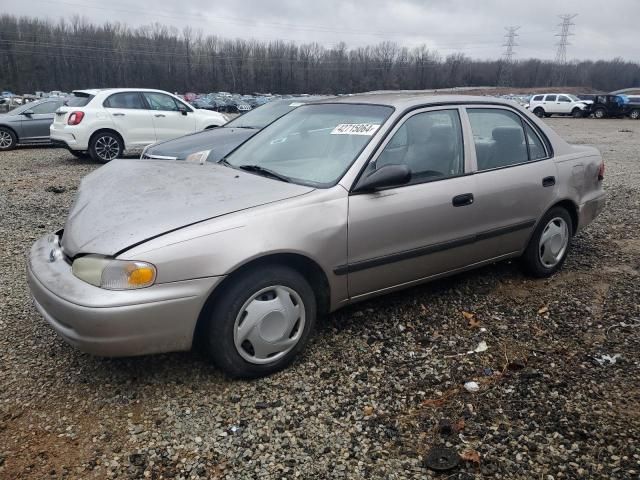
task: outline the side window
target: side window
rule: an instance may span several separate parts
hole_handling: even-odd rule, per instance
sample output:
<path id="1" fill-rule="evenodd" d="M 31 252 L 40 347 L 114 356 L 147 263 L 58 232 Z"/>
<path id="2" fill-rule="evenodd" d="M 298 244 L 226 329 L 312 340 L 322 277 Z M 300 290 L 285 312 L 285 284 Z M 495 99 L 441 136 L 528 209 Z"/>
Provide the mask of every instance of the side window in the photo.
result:
<path id="1" fill-rule="evenodd" d="M 525 123 L 525 128 L 529 150 L 529 156 L 530 160 L 539 160 L 547 157 L 548 155 L 545 148 L 543 143 L 538 135 L 534 131 L 531 126 Z"/>
<path id="2" fill-rule="evenodd" d="M 473 133 L 476 151 L 477 162 L 479 171 L 508 166 L 528 162 L 528 157 L 523 128 L 520 117 L 512 112 L 500 109 L 478 108 L 473 108 L 467 110 Z"/>
<path id="3" fill-rule="evenodd" d="M 545 101 L 550 102 L 555 102 L 557 97 L 557 95 L 547 95 L 545 99 Z"/>
<path id="4" fill-rule="evenodd" d="M 570 103 L 572 101 L 566 96 L 559 96 L 558 99 L 559 103 L 560 102 Z"/>
<path id="5" fill-rule="evenodd" d="M 412 183 L 418 183 L 445 178 L 462 174 L 464 170 L 464 152 L 461 123 L 457 110 L 441 110 L 416 114 L 409 118 L 396 132 L 377 159 L 375 164 L 375 168 L 390 164 L 405 164 L 412 170 Z"/>
<path id="6" fill-rule="evenodd" d="M 28 110 L 32 110 L 34 114 L 50 114 L 55 112 L 61 104 L 58 102 L 46 102 L 34 106 Z"/>
<path id="7" fill-rule="evenodd" d="M 106 108 L 135 109 L 143 109 L 145 108 L 138 92 L 124 92 L 118 93 L 112 95 L 106 99 L 103 105 Z"/>
<path id="8" fill-rule="evenodd" d="M 543 99 L 543 95 L 538 95 L 533 98 L 533 101 L 542 101 Z"/>
<path id="9" fill-rule="evenodd" d="M 151 109 L 151 110 L 172 111 L 178 111 L 178 106 L 175 100 L 171 97 L 167 95 L 159 93 L 151 92 L 145 92 L 144 95 Z"/>

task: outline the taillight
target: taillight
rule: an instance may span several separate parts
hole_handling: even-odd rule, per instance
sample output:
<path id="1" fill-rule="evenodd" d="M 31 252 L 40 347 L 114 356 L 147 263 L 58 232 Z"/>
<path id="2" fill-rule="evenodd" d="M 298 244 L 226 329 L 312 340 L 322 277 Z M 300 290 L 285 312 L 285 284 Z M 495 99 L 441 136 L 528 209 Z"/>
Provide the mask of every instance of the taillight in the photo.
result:
<path id="1" fill-rule="evenodd" d="M 601 181 L 604 179 L 605 168 L 605 164 L 603 159 L 602 161 L 598 171 L 598 180 Z"/>
<path id="2" fill-rule="evenodd" d="M 80 111 L 74 111 L 76 112 L 72 112 L 68 119 L 68 125 L 77 125 L 81 122 L 84 117 L 84 112 Z"/>

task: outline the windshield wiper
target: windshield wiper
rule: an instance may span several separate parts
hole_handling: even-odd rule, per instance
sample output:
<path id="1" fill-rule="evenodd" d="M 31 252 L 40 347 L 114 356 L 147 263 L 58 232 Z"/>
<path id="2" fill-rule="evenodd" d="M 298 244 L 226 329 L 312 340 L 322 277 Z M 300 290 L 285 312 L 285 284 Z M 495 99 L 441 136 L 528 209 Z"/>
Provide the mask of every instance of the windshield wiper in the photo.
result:
<path id="1" fill-rule="evenodd" d="M 238 168 L 250 172 L 256 173 L 282 181 L 289 183 L 292 181 L 289 178 L 274 171 L 269 169 L 267 169 L 258 165 L 241 165 L 236 168 Z"/>
<path id="2" fill-rule="evenodd" d="M 217 162 L 217 163 L 222 164 L 229 167 L 234 168 L 236 168 L 228 162 L 226 158 L 227 157 L 224 157 Z"/>

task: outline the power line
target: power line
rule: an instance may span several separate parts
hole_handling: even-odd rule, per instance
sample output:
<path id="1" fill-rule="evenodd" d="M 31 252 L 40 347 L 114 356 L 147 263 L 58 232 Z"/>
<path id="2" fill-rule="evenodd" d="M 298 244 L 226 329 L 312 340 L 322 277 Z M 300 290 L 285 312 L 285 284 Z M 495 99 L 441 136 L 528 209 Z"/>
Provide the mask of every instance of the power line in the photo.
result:
<path id="1" fill-rule="evenodd" d="M 515 54 L 514 47 L 518 46 L 515 39 L 520 35 L 516 32 L 522 27 L 518 26 L 505 27 L 506 32 L 505 37 L 505 43 L 502 45 L 506 48 L 503 54 L 503 59 L 501 63 L 500 74 L 498 84 L 500 86 L 510 87 L 513 83 L 512 73 L 513 69 L 513 58 Z"/>

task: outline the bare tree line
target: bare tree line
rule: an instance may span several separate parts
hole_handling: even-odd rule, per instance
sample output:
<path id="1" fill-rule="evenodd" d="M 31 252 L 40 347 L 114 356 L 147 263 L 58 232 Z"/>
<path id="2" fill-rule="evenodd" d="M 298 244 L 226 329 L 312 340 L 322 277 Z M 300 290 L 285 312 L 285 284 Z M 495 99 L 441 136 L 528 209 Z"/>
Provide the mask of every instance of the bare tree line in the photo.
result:
<path id="1" fill-rule="evenodd" d="M 131 86 L 160 88 L 172 91 L 218 91 L 292 93 L 345 93 L 385 89 L 415 89 L 496 85 L 504 65 L 501 60 L 478 60 L 459 53 L 444 56 L 424 46 L 408 49 L 388 40 L 377 45 L 350 49 L 343 42 L 330 49 L 316 43 L 297 44 L 283 41 L 231 40 L 201 34 L 187 27 L 181 31 L 161 24 L 132 28 L 119 23 L 91 24 L 77 17 L 56 23 L 34 18 L 1 15 L 0 20 L 0 87 L 25 92 L 40 90 L 70 90 L 78 88 Z M 606 91 L 640 85 L 640 64 L 617 59 L 573 62 L 563 67 L 562 77 L 566 86 L 583 86 Z M 513 86 L 522 88 L 550 86 L 554 68 L 553 61 L 528 59 L 513 63 Z"/>

